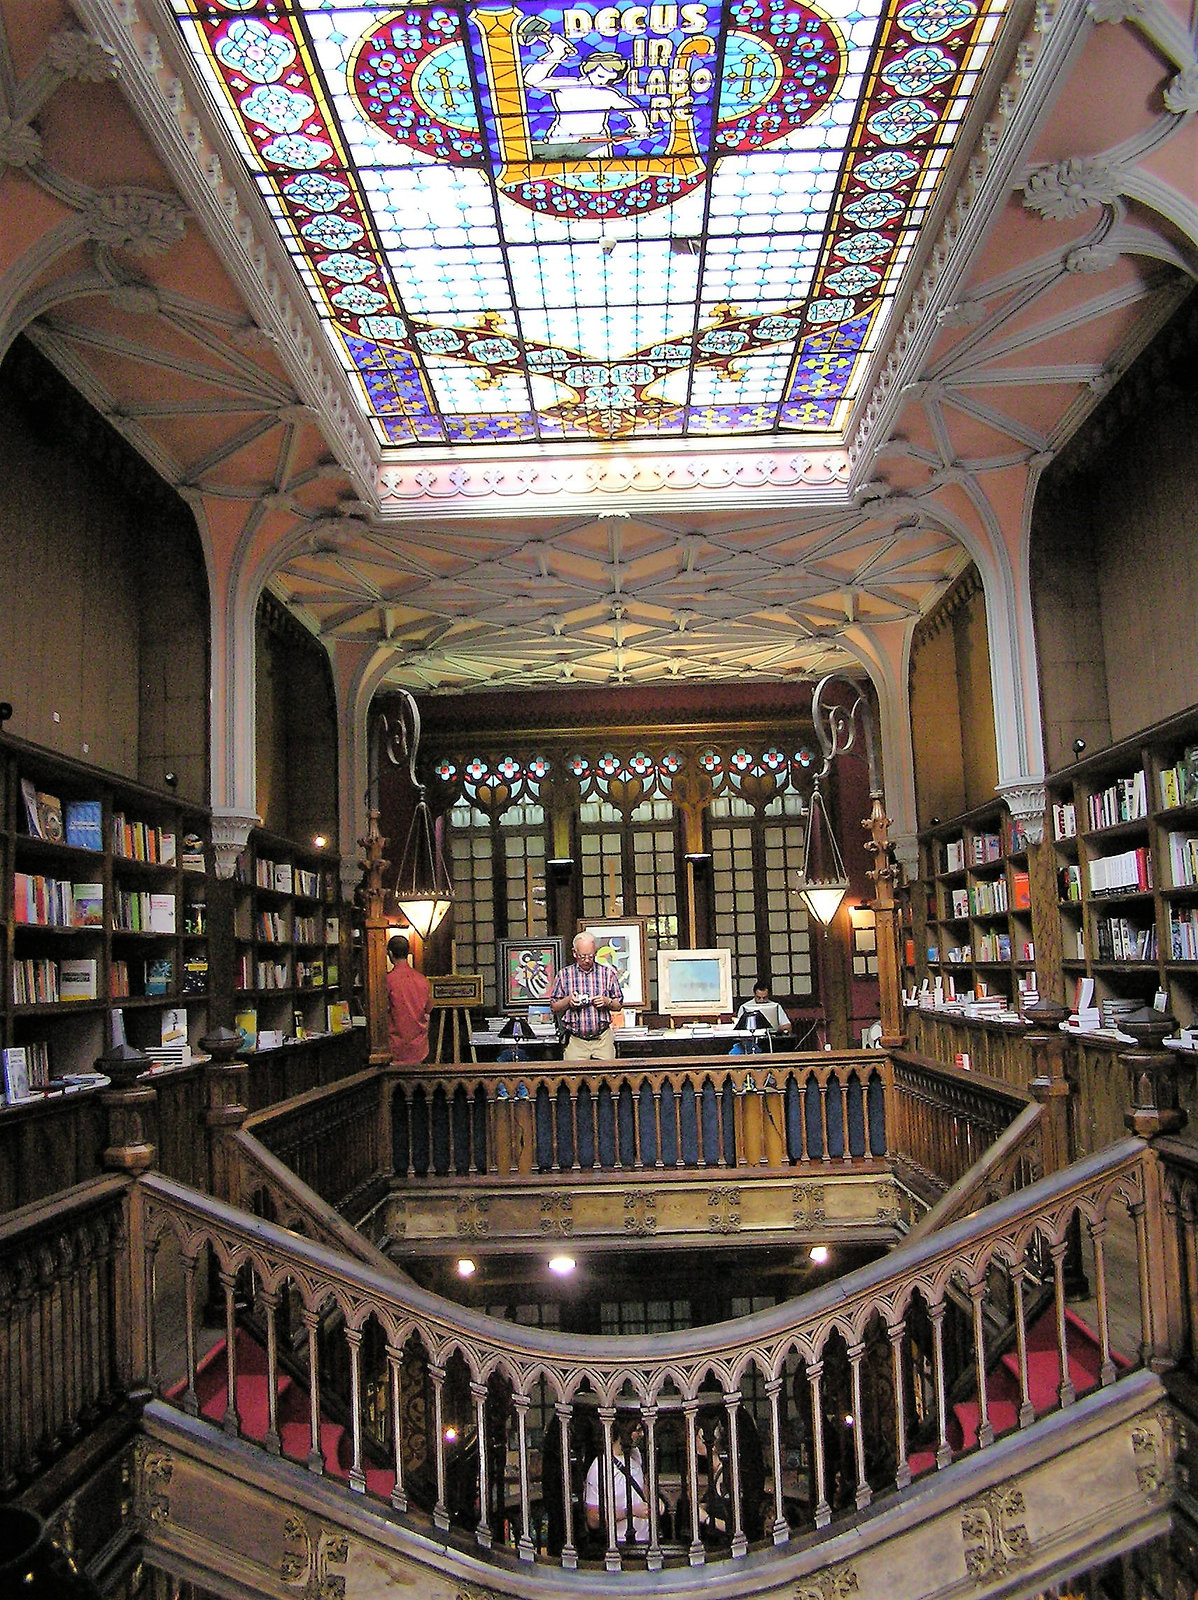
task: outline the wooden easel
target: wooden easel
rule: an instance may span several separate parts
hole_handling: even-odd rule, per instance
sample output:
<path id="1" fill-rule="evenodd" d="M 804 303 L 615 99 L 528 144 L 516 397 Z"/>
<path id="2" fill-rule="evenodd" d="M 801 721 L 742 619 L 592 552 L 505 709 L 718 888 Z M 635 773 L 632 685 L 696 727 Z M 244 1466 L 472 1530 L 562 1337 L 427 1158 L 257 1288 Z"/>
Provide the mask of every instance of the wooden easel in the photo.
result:
<path id="1" fill-rule="evenodd" d="M 471 1008 L 482 1005 L 482 975 L 452 973 L 432 976 L 429 980 L 432 991 L 432 1009 L 438 1019 L 432 1053 L 433 1062 L 441 1060 L 447 1024 L 450 1030 L 451 1062 L 461 1064 L 466 1058 L 464 1050 L 468 1049 L 471 1062 L 477 1061 L 477 1054 L 471 1042 Z"/>

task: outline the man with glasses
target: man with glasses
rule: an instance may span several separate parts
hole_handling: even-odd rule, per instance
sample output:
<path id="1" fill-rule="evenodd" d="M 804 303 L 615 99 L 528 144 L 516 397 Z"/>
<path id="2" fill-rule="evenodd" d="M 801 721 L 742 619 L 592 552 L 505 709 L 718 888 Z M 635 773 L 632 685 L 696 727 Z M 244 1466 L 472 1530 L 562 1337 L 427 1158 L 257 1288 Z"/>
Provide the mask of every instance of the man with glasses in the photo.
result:
<path id="1" fill-rule="evenodd" d="M 610 1013 L 623 1009 L 622 987 L 614 967 L 595 961 L 596 941 L 590 933 L 580 932 L 573 940 L 574 961 L 557 975 L 550 996 L 551 1010 L 566 1032 L 563 1060 L 613 1060 L 616 1053 Z"/>

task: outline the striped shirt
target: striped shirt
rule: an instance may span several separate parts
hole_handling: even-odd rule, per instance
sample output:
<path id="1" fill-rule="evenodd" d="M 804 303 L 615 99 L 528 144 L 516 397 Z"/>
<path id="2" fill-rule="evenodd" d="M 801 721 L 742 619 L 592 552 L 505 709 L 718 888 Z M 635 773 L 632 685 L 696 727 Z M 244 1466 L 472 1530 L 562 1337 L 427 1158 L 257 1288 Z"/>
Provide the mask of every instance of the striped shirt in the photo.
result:
<path id="1" fill-rule="evenodd" d="M 550 1000 L 559 1000 L 579 993 L 591 999 L 597 996 L 607 996 L 613 1009 L 619 1009 L 623 1002 L 622 988 L 615 967 L 595 961 L 588 971 L 575 963 L 563 968 L 556 977 Z M 580 1007 L 570 1006 L 560 1015 L 568 1034 L 584 1039 L 596 1038 L 610 1026 L 610 1010 L 601 1010 L 591 1003 L 585 1003 Z"/>

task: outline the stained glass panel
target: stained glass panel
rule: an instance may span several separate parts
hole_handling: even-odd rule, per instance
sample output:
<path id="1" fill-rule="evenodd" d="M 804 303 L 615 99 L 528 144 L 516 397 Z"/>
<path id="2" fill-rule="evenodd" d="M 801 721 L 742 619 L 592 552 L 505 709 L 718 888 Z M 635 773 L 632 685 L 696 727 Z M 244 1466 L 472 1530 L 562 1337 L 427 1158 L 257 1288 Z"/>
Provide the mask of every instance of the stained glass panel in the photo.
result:
<path id="1" fill-rule="evenodd" d="M 172 0 L 180 28 L 251 176 L 261 192 L 381 444 L 396 446 L 838 431 L 843 425 L 1001 21 L 1004 0 L 694 0 L 655 4 L 344 5 L 337 0 Z"/>

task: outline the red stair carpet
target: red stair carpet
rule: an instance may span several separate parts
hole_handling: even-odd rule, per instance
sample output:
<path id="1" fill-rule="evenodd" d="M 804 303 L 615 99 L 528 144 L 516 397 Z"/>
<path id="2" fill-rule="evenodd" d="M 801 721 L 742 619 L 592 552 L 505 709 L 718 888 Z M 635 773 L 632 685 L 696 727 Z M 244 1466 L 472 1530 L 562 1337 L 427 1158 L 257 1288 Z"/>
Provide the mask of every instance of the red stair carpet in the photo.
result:
<path id="1" fill-rule="evenodd" d="M 236 1398 L 242 1436 L 259 1443 L 264 1442 L 269 1422 L 266 1353 L 262 1347 L 242 1329 L 236 1335 Z M 277 1422 L 283 1456 L 306 1464 L 311 1442 L 308 1391 L 282 1372 L 277 1379 Z M 226 1343 L 222 1340 L 212 1348 L 197 1369 L 196 1392 L 200 1415 L 220 1425 L 227 1405 Z M 319 1427 L 325 1473 L 347 1482 L 353 1451 L 348 1429 L 324 1416 Z M 388 1500 L 395 1483 L 394 1471 L 363 1462 L 368 1492 Z M 168 1399 L 181 1400 L 185 1385 L 179 1384 L 168 1392 Z"/>
<path id="2" fill-rule="evenodd" d="M 1027 1332 L 1028 1393 L 1037 1417 L 1058 1407 L 1061 1377 L 1054 1308 L 1049 1307 Z M 1017 1351 L 1011 1347 L 991 1370 L 985 1387 L 989 1422 L 996 1437 L 1017 1429 L 1021 1397 Z M 1077 1398 L 1099 1386 L 1101 1374 L 1101 1352 L 1095 1332 L 1073 1312 L 1066 1310 L 1066 1346 L 1069 1376 Z M 955 1456 L 973 1449 L 977 1444 L 981 1410 L 975 1397 L 954 1404 L 945 1433 Z M 935 1467 L 935 1447 L 913 1452 L 909 1459 L 912 1478 Z M 1111 1354 L 1116 1367 L 1125 1371 L 1129 1363 L 1118 1355 Z"/>

